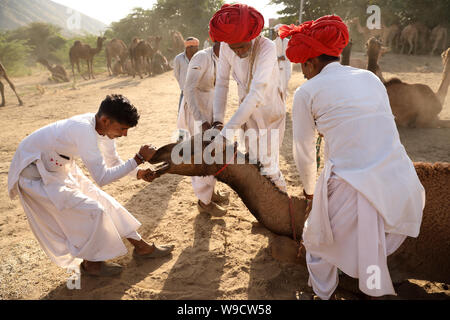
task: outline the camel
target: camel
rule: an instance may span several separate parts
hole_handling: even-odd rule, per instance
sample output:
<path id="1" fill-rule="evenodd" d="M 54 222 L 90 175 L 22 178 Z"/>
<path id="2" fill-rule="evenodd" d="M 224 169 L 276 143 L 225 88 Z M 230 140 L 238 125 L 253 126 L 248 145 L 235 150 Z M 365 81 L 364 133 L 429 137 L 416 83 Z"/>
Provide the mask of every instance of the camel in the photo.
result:
<path id="1" fill-rule="evenodd" d="M 371 71 L 380 78 L 380 80 L 384 83 L 385 81 L 383 77 L 381 69 L 378 64 L 379 56 L 380 58 L 383 48 L 380 41 L 377 38 L 373 37 L 371 38 L 370 38 L 366 44 L 368 60 L 367 67 L 368 70 Z"/>
<path id="2" fill-rule="evenodd" d="M 401 50 L 401 54 L 405 53 L 406 46 L 410 47 L 409 48 L 408 55 L 415 54 L 417 53 L 419 38 L 419 31 L 416 25 L 412 24 L 410 24 L 403 29 L 400 36 Z"/>
<path id="3" fill-rule="evenodd" d="M 448 36 L 447 28 L 441 25 L 437 25 L 439 26 L 434 27 L 431 33 L 431 37 L 430 41 L 432 44 L 432 48 L 430 54 L 430 55 L 434 55 L 437 49 L 438 50 L 445 50 L 446 46 L 447 46 Z"/>
<path id="4" fill-rule="evenodd" d="M 171 43 L 171 47 L 169 48 L 169 52 L 171 52 L 173 56 L 176 56 L 178 53 L 183 52 L 184 48 L 184 39 L 182 35 L 179 31 L 173 30 L 170 31 Z"/>
<path id="5" fill-rule="evenodd" d="M 393 24 L 385 29 L 385 31 L 383 35 L 383 44 L 384 44 L 393 51 L 396 52 L 398 51 L 401 31 L 399 26 L 397 24 Z"/>
<path id="6" fill-rule="evenodd" d="M 356 26 L 356 28 L 357 32 L 361 34 L 363 38 L 363 42 L 366 43 L 369 38 L 374 37 L 382 38 L 386 28 L 383 24 L 380 29 L 370 29 L 366 27 L 368 26 L 363 26 L 361 25 L 359 17 L 356 17 L 352 19 L 348 22 L 349 27 L 350 26 Z"/>
<path id="7" fill-rule="evenodd" d="M 428 52 L 429 48 L 429 41 L 431 30 L 424 24 L 420 22 L 418 22 L 413 25 L 416 27 L 418 31 L 417 52 L 418 53 L 424 53 Z"/>
<path id="8" fill-rule="evenodd" d="M 128 57 L 123 64 L 119 61 L 117 61 L 113 64 L 112 69 L 112 73 L 114 76 L 118 76 L 122 74 L 127 74 L 125 75 L 132 76 L 133 74 L 133 70 L 132 66 L 131 61 Z"/>
<path id="9" fill-rule="evenodd" d="M 52 75 L 50 79 L 53 81 L 58 82 L 68 82 L 70 81 L 68 76 L 63 66 L 62 66 L 58 64 L 53 66 L 49 64 L 47 60 L 43 58 L 40 58 L 36 61 L 40 63 L 50 71 Z"/>
<path id="10" fill-rule="evenodd" d="M 348 65 L 353 67 L 362 69 L 365 68 L 366 64 L 362 59 L 359 59 L 351 58 L 351 52 L 353 44 L 352 40 L 350 40 L 347 46 L 346 46 L 342 52 L 341 57 L 341 64 L 344 65 Z"/>
<path id="11" fill-rule="evenodd" d="M 95 79 L 93 71 L 93 59 L 95 55 L 99 53 L 102 50 L 103 42 L 107 39 L 103 37 L 97 37 L 97 44 L 96 48 L 92 48 L 87 44 L 85 44 L 78 40 L 74 42 L 74 45 L 70 48 L 69 55 L 71 65 L 74 79 L 75 80 L 74 66 L 76 63 L 78 72 L 82 76 L 84 80 L 88 80 L 81 74 L 79 64 L 79 60 L 86 60 L 88 69 L 89 79 Z"/>
<path id="12" fill-rule="evenodd" d="M 112 75 L 112 71 L 111 64 L 112 60 L 119 61 L 123 69 L 123 65 L 128 57 L 128 49 L 124 42 L 122 40 L 114 38 L 106 44 L 105 49 L 106 58 L 107 62 L 107 68 L 110 76 Z"/>
<path id="13" fill-rule="evenodd" d="M 152 62 L 152 70 L 154 75 L 158 75 L 168 71 L 172 70 L 165 56 L 158 50 L 154 55 Z"/>
<path id="14" fill-rule="evenodd" d="M 152 60 L 155 53 L 159 49 L 159 44 L 162 38 L 160 37 L 148 37 L 147 40 L 137 39 L 139 38 L 134 38 L 130 47 L 130 56 L 132 60 L 133 70 L 134 68 L 133 77 L 134 79 L 136 70 L 142 80 L 141 64 L 143 64 L 146 71 L 145 73 L 151 76 L 152 74 Z"/>
<path id="15" fill-rule="evenodd" d="M 7 82 L 15 94 L 18 100 L 20 106 L 24 105 L 21 99 L 17 93 L 15 89 L 15 87 L 11 80 L 8 78 L 7 73 L 5 68 L 0 61 L 0 91 L 2 99 L 0 106 L 1 107 L 5 106 L 4 86 L 2 82 L 1 83 L 1 78 L 4 78 Z"/>
<path id="16" fill-rule="evenodd" d="M 366 47 L 368 58 L 368 62 L 365 62 L 361 59 L 350 59 L 352 46 L 352 41 L 350 41 L 348 45 L 344 49 L 341 56 L 341 65 L 349 65 L 356 68 L 365 69 L 373 69 L 374 73 L 382 79 L 383 79 L 382 73 L 380 68 L 377 63 L 378 59 L 385 53 L 389 51 L 389 48 L 382 46 L 380 40 L 372 36 L 365 45 Z"/>
<path id="17" fill-rule="evenodd" d="M 442 81 L 436 94 L 429 86 L 422 84 L 411 84 L 405 83 L 397 78 L 392 79 L 384 83 L 386 87 L 390 103 L 397 125 L 409 127 L 450 127 L 450 120 L 439 120 L 438 114 L 440 113 L 443 107 L 450 83 L 450 68 L 449 64 L 450 56 L 450 48 L 441 54 L 444 67 Z"/>
<path id="18" fill-rule="evenodd" d="M 301 262 L 296 259 L 297 243 L 289 238 L 293 238 L 294 230 L 298 241 L 301 237 L 306 216 L 306 200 L 302 197 L 291 196 L 279 190 L 267 177 L 260 174 L 260 165 L 249 163 L 249 157 L 235 150 L 236 145 L 228 144 L 224 149 L 223 158 L 234 153 L 236 161 L 231 161 L 233 156 L 227 157 L 227 163 L 233 162 L 225 168 L 223 164 L 211 163 L 194 164 L 195 151 L 203 151 L 208 143 L 203 141 L 200 148 L 194 149 L 194 140 L 202 138 L 195 136 L 180 143 L 191 145 L 190 164 L 184 162 L 176 164 L 172 160 L 172 151 L 177 144 L 173 143 L 159 148 L 151 160 L 152 165 L 163 163 L 156 168 L 157 175 L 172 174 L 187 176 L 199 176 L 216 175 L 216 179 L 226 184 L 233 189 L 242 200 L 250 212 L 260 224 L 278 236 L 271 246 L 272 256 L 280 260 L 290 262 Z M 419 178 L 426 191 L 426 205 L 424 210 L 420 233 L 418 238 L 407 238 L 400 248 L 388 258 L 388 264 L 391 271 L 391 276 L 394 281 L 403 280 L 407 278 L 424 279 L 450 283 L 450 232 L 450 209 L 447 197 L 450 191 L 450 163 L 414 163 Z M 291 200 L 292 210 L 289 209 Z"/>

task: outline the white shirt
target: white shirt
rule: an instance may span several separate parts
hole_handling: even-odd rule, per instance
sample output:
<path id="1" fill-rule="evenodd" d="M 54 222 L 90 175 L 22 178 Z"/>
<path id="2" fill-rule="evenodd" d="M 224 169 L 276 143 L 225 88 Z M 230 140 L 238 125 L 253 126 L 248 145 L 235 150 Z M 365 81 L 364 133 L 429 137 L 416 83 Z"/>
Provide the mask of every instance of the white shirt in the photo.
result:
<path id="1" fill-rule="evenodd" d="M 189 111 L 193 114 L 195 121 L 206 121 L 212 124 L 213 111 L 212 104 L 213 106 L 214 89 L 216 80 L 217 58 L 212 47 L 208 48 L 197 52 L 192 58 L 189 64 L 184 89 L 184 95 Z"/>
<path id="2" fill-rule="evenodd" d="M 366 197 L 369 201 L 384 218 L 386 232 L 406 235 L 416 237 L 419 232 L 425 200 L 424 189 L 419 180 L 413 165 L 400 141 L 386 90 L 382 82 L 372 72 L 341 65 L 335 62 L 329 64 L 317 75 L 298 88 L 295 94 L 292 113 L 293 123 L 294 157 L 305 191 L 309 194 L 314 194 L 313 208 L 309 218 L 310 234 L 316 243 L 332 243 L 332 237 L 327 214 L 327 181 L 333 172 Z M 314 189 L 316 174 L 315 128 L 323 135 L 326 142 L 325 152 L 326 156 L 324 169 Z"/>
<path id="3" fill-rule="evenodd" d="M 282 98 L 282 93 L 279 82 L 279 71 L 275 44 L 270 40 L 264 37 L 260 37 L 259 46 L 253 66 L 253 77 L 248 95 L 246 95 L 247 87 L 249 76 L 250 55 L 245 58 L 241 58 L 234 53 L 226 43 L 222 44 L 220 50 L 214 99 L 214 121 L 219 121 L 223 123 L 229 87 L 230 72 L 238 85 L 238 92 L 240 105 L 238 109 L 229 121 L 224 127 L 224 130 L 229 129 L 239 129 L 251 116 L 255 121 L 259 128 L 268 128 L 270 124 L 280 120 L 285 114 L 285 105 Z M 254 38 L 252 45 L 256 42 Z"/>
<path id="4" fill-rule="evenodd" d="M 8 175 L 8 188 L 11 199 L 17 194 L 17 184 L 20 174 L 24 168 L 35 161 L 45 185 L 56 176 L 46 171 L 41 163 L 46 162 L 46 155 L 53 154 L 59 154 L 70 158 L 65 165 L 69 166 L 75 166 L 75 158 L 81 158 L 95 182 L 101 187 L 121 178 L 128 174 L 136 175 L 137 162 L 132 158 L 125 162 L 121 160 L 117 153 L 115 143 L 113 139 L 99 135 L 95 129 L 95 113 L 87 113 L 53 123 L 37 130 L 24 139 L 19 145 L 13 158 Z"/>
<path id="5" fill-rule="evenodd" d="M 184 51 L 175 57 L 174 62 L 174 73 L 175 77 L 178 82 L 181 91 L 185 90 L 184 89 L 184 86 L 187 73 L 187 69 L 189 64 L 189 61 Z"/>

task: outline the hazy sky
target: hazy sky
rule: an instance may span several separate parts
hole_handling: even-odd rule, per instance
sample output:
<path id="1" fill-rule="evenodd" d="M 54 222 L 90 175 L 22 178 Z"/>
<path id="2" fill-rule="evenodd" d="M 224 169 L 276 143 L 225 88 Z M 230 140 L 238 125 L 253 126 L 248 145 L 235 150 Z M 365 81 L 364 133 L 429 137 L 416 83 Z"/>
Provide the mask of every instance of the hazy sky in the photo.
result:
<path id="1" fill-rule="evenodd" d="M 105 23 L 105 24 L 109 24 L 114 21 L 118 21 L 123 18 L 131 12 L 134 7 L 141 7 L 145 9 L 151 9 L 156 0 L 51 0 L 64 5 Z M 263 14 L 267 26 L 268 24 L 269 18 L 275 18 L 278 16 L 275 11 L 279 11 L 284 6 L 274 5 L 267 5 L 271 0 L 225 0 L 226 3 L 233 2 L 238 2 L 247 4 L 254 7 Z"/>

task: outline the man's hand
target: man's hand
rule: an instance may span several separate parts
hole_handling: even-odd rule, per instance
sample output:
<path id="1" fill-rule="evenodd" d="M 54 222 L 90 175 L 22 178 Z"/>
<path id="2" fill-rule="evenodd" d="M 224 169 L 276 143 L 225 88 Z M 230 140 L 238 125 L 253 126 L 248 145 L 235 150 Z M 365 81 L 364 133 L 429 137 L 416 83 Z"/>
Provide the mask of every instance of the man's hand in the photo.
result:
<path id="1" fill-rule="evenodd" d="M 155 179 L 159 177 L 159 175 L 154 171 L 150 169 L 145 169 L 147 170 L 138 170 L 137 174 L 137 178 L 138 180 L 141 179 L 147 182 L 151 182 Z"/>
<path id="2" fill-rule="evenodd" d="M 156 148 L 151 145 L 145 145 L 140 148 L 139 153 L 144 159 L 145 161 L 149 161 L 153 157 L 157 150 Z"/>
<path id="3" fill-rule="evenodd" d="M 278 61 L 285 61 L 286 60 L 285 56 L 279 56 L 278 59 Z"/>

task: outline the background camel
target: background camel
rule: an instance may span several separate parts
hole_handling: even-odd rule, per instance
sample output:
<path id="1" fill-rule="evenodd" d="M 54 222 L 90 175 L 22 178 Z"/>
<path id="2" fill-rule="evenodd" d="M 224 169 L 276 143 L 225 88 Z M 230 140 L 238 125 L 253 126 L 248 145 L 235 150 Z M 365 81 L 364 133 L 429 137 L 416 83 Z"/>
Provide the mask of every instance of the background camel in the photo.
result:
<path id="1" fill-rule="evenodd" d="M 429 86 L 422 84 L 408 84 L 403 82 L 397 78 L 392 79 L 384 83 L 386 87 L 391 107 L 396 120 L 397 125 L 401 126 L 422 127 L 449 127 L 449 120 L 439 120 L 438 114 L 440 113 L 447 94 L 450 81 L 449 71 L 450 69 L 449 65 L 450 47 L 442 55 L 442 59 L 444 67 L 442 80 L 438 90 L 435 94 Z"/>
<path id="2" fill-rule="evenodd" d="M 154 55 L 152 61 L 152 70 L 154 75 L 156 75 L 164 73 L 164 72 L 172 70 L 165 56 L 158 49 Z"/>
<path id="3" fill-rule="evenodd" d="M 442 51 L 446 49 L 448 38 L 448 33 L 447 28 L 441 25 L 436 25 L 438 26 L 434 27 L 431 33 L 431 42 L 432 46 L 430 54 L 433 55 L 437 51 Z"/>
<path id="4" fill-rule="evenodd" d="M 424 54 L 429 52 L 430 43 L 429 42 L 431 31 L 426 25 L 420 22 L 418 22 L 414 24 L 418 32 L 417 51 L 418 54 Z"/>
<path id="5" fill-rule="evenodd" d="M 408 55 L 415 54 L 417 53 L 419 37 L 419 31 L 415 25 L 414 24 L 410 24 L 403 29 L 400 36 L 401 48 L 401 54 L 405 53 L 406 46 L 408 46 Z"/>
<path id="6" fill-rule="evenodd" d="M 8 78 L 6 70 L 0 61 L 0 91 L 2 99 L 2 101 L 0 105 L 0 107 L 3 107 L 5 105 L 4 86 L 1 80 L 1 78 L 4 78 L 7 82 L 11 88 L 14 92 L 18 100 L 20 106 L 24 105 L 23 104 L 22 100 L 20 98 L 15 89 L 15 87 L 11 80 Z"/>
<path id="7" fill-rule="evenodd" d="M 382 46 L 380 40 L 372 36 L 365 45 L 368 58 L 368 62 L 363 61 L 362 59 L 355 59 L 351 58 L 352 42 L 351 40 L 348 45 L 344 49 L 341 56 L 341 65 L 349 65 L 356 68 L 365 69 L 370 69 L 382 79 L 383 78 L 381 70 L 377 63 L 378 59 L 385 53 L 391 50 L 387 47 Z"/>
<path id="8" fill-rule="evenodd" d="M 128 57 L 128 49 L 126 45 L 122 40 L 114 38 L 105 45 L 105 52 L 107 63 L 107 67 L 110 77 L 112 74 L 112 69 L 111 64 L 113 60 L 120 63 L 123 69 L 123 65 Z"/>
<path id="9" fill-rule="evenodd" d="M 359 17 L 356 17 L 352 19 L 347 23 L 350 27 L 355 26 L 356 31 L 361 34 L 363 38 L 363 43 L 366 43 L 369 38 L 371 37 L 375 37 L 382 38 L 386 28 L 383 24 L 380 29 L 370 29 L 366 26 L 361 25 Z"/>
<path id="10" fill-rule="evenodd" d="M 56 82 L 68 82 L 70 81 L 66 71 L 63 66 L 58 64 L 53 66 L 49 64 L 47 60 L 43 58 L 40 58 L 36 61 L 40 63 L 45 67 L 51 72 L 52 76 L 50 79 Z"/>
<path id="11" fill-rule="evenodd" d="M 385 29 L 385 31 L 383 35 L 383 44 L 396 53 L 399 48 L 400 37 L 401 31 L 399 25 L 395 24 L 393 24 Z"/>
<path id="12" fill-rule="evenodd" d="M 370 38 L 366 44 L 368 60 L 367 66 L 367 70 L 371 71 L 378 76 L 383 83 L 385 82 L 382 73 L 380 66 L 378 65 L 378 61 L 383 51 L 383 48 L 380 41 L 377 38 L 374 37 Z"/>
<path id="13" fill-rule="evenodd" d="M 162 38 L 160 37 L 148 37 L 147 40 L 143 40 L 134 38 L 132 43 L 130 47 L 130 55 L 134 71 L 132 76 L 135 77 L 136 71 L 138 74 L 142 80 L 142 71 L 150 76 L 152 75 L 152 60 L 155 53 L 158 50 L 160 42 Z"/>
<path id="14" fill-rule="evenodd" d="M 97 37 L 97 48 L 92 48 L 87 44 L 85 44 L 78 40 L 74 42 L 74 45 L 70 48 L 69 55 L 70 63 L 71 63 L 74 80 L 75 80 L 75 76 L 74 67 L 75 63 L 77 65 L 77 69 L 83 78 L 83 79 L 87 80 L 80 72 L 79 64 L 79 60 L 85 60 L 87 64 L 89 79 L 95 79 L 93 71 L 93 60 L 95 55 L 99 53 L 102 50 L 103 42 L 107 39 L 103 37 Z"/>
<path id="15" fill-rule="evenodd" d="M 169 48 L 169 52 L 171 52 L 173 56 L 172 58 L 176 56 L 178 54 L 184 51 L 184 39 L 182 35 L 179 31 L 173 30 L 170 31 L 171 43 L 171 47 Z"/>
<path id="16" fill-rule="evenodd" d="M 405 276 L 449 283 L 450 279 L 450 234 L 450 204 L 447 198 L 450 188 L 450 163 L 444 163 L 431 164 L 425 163 L 415 163 L 416 172 L 426 191 L 426 205 L 424 210 L 420 233 L 418 238 L 408 238 L 394 254 L 389 257 L 388 262 L 391 272 L 395 273 L 394 279 L 403 280 Z M 278 235 L 292 238 L 295 229 L 296 238 L 300 240 L 305 219 L 306 203 L 304 198 L 291 197 L 277 188 L 269 179 L 260 174 L 260 166 L 249 163 L 248 155 L 237 152 L 235 161 L 224 169 L 216 178 L 231 187 L 238 195 L 254 217 L 266 228 Z M 201 137 L 195 136 L 181 144 L 185 145 L 191 144 L 191 155 L 186 155 L 191 164 L 182 163 L 177 165 L 172 162 L 172 152 L 176 144 L 170 144 L 159 148 L 152 160 L 152 164 L 164 163 L 157 171 L 160 175 L 168 173 L 189 176 L 199 176 L 214 175 L 223 168 L 223 164 L 194 164 L 194 140 Z M 273 256 L 284 261 L 295 262 L 297 244 L 293 241 L 280 237 L 280 241 L 273 244 L 272 251 Z M 223 156 L 230 163 L 233 159 L 235 146 L 231 144 L 226 147 Z M 289 199 L 292 201 L 293 217 L 291 218 Z M 202 148 L 197 151 L 203 151 L 207 144 L 203 142 Z"/>

